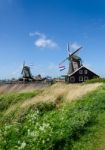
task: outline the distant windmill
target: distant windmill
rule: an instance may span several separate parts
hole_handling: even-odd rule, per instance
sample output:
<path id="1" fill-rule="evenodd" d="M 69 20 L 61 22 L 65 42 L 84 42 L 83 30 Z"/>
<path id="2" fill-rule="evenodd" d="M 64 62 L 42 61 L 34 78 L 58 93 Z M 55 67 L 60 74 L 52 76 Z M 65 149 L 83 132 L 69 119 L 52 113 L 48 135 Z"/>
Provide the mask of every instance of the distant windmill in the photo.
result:
<path id="1" fill-rule="evenodd" d="M 33 76 L 31 73 L 31 69 L 30 68 L 35 65 L 30 64 L 32 65 L 28 66 L 30 65 L 27 66 L 24 61 L 22 71 L 21 70 L 22 78 L 19 79 L 19 81 L 24 81 L 28 82 L 26 81 L 30 82 L 29 81 L 33 82 L 38 81 L 38 82 L 46 80 L 46 77 L 41 77 L 41 76 L 39 73 L 37 76 Z"/>
<path id="2" fill-rule="evenodd" d="M 65 69 L 65 65 L 64 67 L 63 63 L 68 60 L 69 62 L 68 74 L 71 74 L 72 73 L 82 66 L 82 59 L 78 56 L 75 54 L 83 47 L 79 47 L 78 49 L 71 53 L 70 46 L 68 42 L 68 48 L 69 56 L 65 59 L 59 64 L 60 71 L 64 70 Z"/>
<path id="3" fill-rule="evenodd" d="M 21 74 L 23 75 L 23 79 L 27 80 L 32 79 L 33 79 L 30 69 L 30 67 L 25 64 L 25 63 L 24 61 L 22 70 Z"/>

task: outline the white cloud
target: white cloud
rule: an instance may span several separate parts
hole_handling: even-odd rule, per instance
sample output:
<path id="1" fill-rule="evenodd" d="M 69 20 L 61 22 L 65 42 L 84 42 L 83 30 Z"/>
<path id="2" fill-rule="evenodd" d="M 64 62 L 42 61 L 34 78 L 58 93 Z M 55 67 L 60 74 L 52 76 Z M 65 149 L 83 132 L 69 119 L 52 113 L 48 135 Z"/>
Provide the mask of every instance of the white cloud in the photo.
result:
<path id="1" fill-rule="evenodd" d="M 40 48 L 57 48 L 58 46 L 56 42 L 55 42 L 51 39 L 46 36 L 46 35 L 39 32 L 32 32 L 34 33 L 29 33 L 30 36 L 35 36 L 38 38 L 34 41 L 34 45 Z"/>
<path id="2" fill-rule="evenodd" d="M 80 44 L 79 44 L 75 42 L 71 44 L 70 47 L 71 50 L 75 50 L 79 48 L 80 46 Z"/>
<path id="3" fill-rule="evenodd" d="M 56 48 L 57 46 L 57 44 L 53 41 L 50 39 L 44 38 L 40 37 L 42 38 L 37 39 L 34 44 L 35 44 L 35 46 L 42 48 L 40 47 L 44 48 L 47 47 L 52 48 Z"/>
<path id="4" fill-rule="evenodd" d="M 43 35 L 45 34 L 38 32 L 33 33 L 37 36 L 44 38 L 46 38 L 46 35 Z"/>

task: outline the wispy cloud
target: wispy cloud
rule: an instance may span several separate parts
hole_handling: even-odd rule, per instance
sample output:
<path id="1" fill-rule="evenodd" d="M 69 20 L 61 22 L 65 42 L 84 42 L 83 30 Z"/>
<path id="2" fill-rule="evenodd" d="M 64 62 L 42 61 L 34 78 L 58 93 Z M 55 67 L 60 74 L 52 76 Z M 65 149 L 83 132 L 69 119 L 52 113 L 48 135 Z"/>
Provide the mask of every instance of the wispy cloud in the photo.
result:
<path id="1" fill-rule="evenodd" d="M 34 44 L 36 47 L 43 48 L 57 48 L 58 46 L 58 44 L 54 41 L 46 36 L 45 34 L 38 32 L 32 32 L 34 33 L 29 33 L 30 36 L 35 36 L 36 38 L 35 42 L 34 40 Z"/>
<path id="2" fill-rule="evenodd" d="M 72 50 L 75 50 L 79 48 L 81 45 L 76 42 L 73 42 L 70 46 L 71 51 Z"/>

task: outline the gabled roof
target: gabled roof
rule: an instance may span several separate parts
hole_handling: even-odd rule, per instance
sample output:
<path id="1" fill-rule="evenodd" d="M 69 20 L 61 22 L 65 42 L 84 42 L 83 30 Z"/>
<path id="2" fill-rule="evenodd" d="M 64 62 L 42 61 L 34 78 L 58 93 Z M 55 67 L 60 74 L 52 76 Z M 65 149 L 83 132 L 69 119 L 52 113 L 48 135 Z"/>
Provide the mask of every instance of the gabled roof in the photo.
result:
<path id="1" fill-rule="evenodd" d="M 86 67 L 82 65 L 81 67 L 76 70 L 72 73 L 67 75 L 68 76 L 72 76 L 73 75 L 80 70 L 80 69 L 85 68 L 96 75 L 96 76 L 100 76 L 98 75 Z"/>

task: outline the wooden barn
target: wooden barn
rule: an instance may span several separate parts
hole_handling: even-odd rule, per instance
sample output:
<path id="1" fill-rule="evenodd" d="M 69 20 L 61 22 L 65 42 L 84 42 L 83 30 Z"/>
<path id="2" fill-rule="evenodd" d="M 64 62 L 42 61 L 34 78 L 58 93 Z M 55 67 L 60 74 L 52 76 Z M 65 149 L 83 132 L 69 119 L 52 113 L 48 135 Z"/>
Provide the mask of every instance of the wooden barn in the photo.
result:
<path id="1" fill-rule="evenodd" d="M 88 80 L 95 78 L 99 78 L 99 76 L 95 73 L 89 69 L 83 66 L 82 61 L 82 60 L 76 53 L 83 47 L 78 48 L 78 49 L 71 53 L 70 48 L 68 43 L 68 48 L 69 56 L 62 61 L 59 65 L 60 71 L 64 70 L 65 68 L 65 66 L 61 64 L 63 64 L 67 59 L 69 62 L 69 66 L 67 75 L 65 75 L 65 81 L 69 83 L 80 83 L 85 81 Z"/>
<path id="2" fill-rule="evenodd" d="M 75 71 L 69 75 L 65 76 L 65 81 L 69 83 L 77 83 L 86 82 L 84 81 L 89 80 L 95 78 L 99 78 L 99 76 L 89 69 L 83 66 L 82 66 Z"/>

